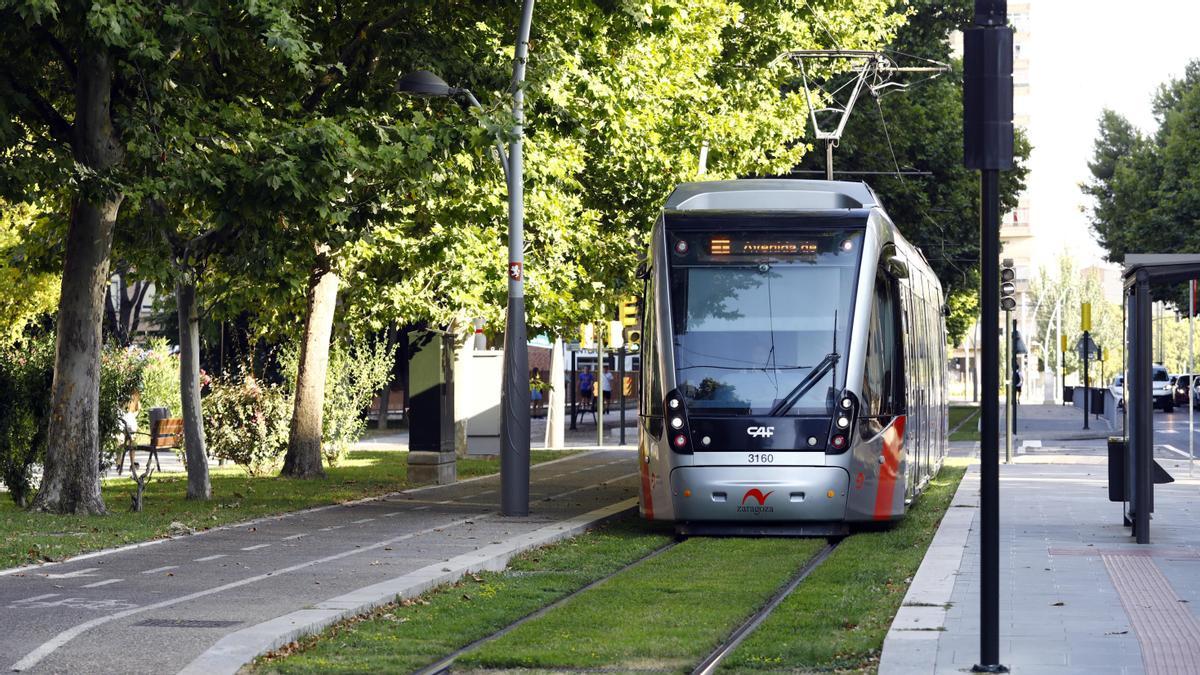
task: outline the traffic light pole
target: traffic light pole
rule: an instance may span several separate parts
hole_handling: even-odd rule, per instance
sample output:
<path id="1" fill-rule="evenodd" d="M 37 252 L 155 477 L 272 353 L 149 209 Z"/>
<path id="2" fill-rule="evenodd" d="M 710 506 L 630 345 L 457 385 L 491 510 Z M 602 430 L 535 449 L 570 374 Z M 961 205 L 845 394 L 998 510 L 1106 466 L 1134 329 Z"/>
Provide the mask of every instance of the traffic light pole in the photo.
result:
<path id="1" fill-rule="evenodd" d="M 1013 393 L 1015 384 L 1013 372 L 1013 344 L 1011 328 L 1012 324 L 1010 311 L 1004 310 L 1005 340 L 1005 425 L 1005 464 L 1011 463 L 1012 444 L 1015 422 L 1014 416 L 1015 410 Z"/>
<path id="2" fill-rule="evenodd" d="M 980 257 L 981 281 L 980 298 L 982 351 L 980 537 L 980 661 L 971 669 L 975 672 L 1000 673 L 1009 671 L 999 660 L 999 442 L 1000 310 L 999 231 L 1001 222 L 999 172 L 1013 167 L 1013 32 L 1008 26 L 1006 0 L 976 0 L 974 11 L 975 26 L 963 31 L 964 57 L 963 123 L 964 141 L 964 166 L 980 170 Z"/>

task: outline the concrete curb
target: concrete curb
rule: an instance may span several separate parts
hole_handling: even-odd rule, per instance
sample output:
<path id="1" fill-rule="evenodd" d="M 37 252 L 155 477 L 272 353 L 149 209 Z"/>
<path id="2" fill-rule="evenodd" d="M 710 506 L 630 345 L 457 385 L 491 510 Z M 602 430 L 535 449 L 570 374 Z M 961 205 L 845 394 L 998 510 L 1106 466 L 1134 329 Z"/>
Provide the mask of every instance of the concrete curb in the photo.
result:
<path id="1" fill-rule="evenodd" d="M 546 526 L 504 542 L 483 547 L 479 549 L 325 601 L 312 607 L 294 612 L 227 635 L 181 670 L 181 675 L 206 675 L 233 674 L 260 655 L 317 632 L 339 621 L 362 614 L 399 599 L 415 597 L 437 586 L 453 582 L 470 573 L 481 571 L 496 571 L 504 569 L 511 558 L 525 551 L 577 535 L 603 522 L 636 508 L 637 498 L 630 499 Z"/>
<path id="2" fill-rule="evenodd" d="M 934 673 L 936 665 L 937 642 L 944 629 L 946 618 L 959 569 L 979 506 L 978 481 L 980 466 L 975 463 L 968 468 L 947 510 L 885 638 L 878 673 L 883 674 Z"/>

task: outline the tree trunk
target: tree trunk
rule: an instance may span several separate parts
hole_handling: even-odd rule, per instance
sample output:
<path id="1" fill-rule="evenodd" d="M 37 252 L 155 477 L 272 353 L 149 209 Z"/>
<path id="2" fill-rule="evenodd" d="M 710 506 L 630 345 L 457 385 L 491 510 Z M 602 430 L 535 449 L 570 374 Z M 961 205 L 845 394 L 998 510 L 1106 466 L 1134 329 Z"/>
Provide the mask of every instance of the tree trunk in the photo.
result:
<path id="1" fill-rule="evenodd" d="M 74 200 L 66 245 L 57 328 L 55 366 L 50 398 L 51 411 L 42 485 L 30 508 L 37 511 L 77 514 L 103 514 L 106 510 L 99 488 L 99 415 L 118 412 L 99 410 L 99 383 L 101 334 L 114 224 L 124 196 L 119 194 L 98 194 L 85 188 Z M 122 161 L 124 153 L 111 121 L 112 67 L 107 49 L 94 44 L 83 48 L 78 65 L 72 145 L 76 161 L 104 176 Z"/>
<path id="2" fill-rule="evenodd" d="M 211 489 L 206 454 L 206 446 L 202 415 L 199 370 L 199 322 L 196 299 L 196 289 L 194 277 L 186 272 L 181 274 L 176 286 L 180 347 L 180 380 L 183 411 L 186 464 L 188 478 L 187 499 L 206 500 L 211 498 Z"/>
<path id="3" fill-rule="evenodd" d="M 331 333 L 336 303 L 339 279 L 322 259 L 314 269 L 310 277 L 305 334 L 297 372 L 294 410 L 290 430 L 288 449 L 281 475 L 298 478 L 324 477 L 321 448 L 322 442 L 323 403 Z"/>

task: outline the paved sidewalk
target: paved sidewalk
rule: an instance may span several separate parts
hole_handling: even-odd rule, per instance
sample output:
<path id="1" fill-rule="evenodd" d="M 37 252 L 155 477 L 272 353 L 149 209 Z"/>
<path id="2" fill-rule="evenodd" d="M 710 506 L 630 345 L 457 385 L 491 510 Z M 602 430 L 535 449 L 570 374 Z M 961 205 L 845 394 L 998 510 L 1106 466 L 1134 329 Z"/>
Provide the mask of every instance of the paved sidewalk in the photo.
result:
<path id="1" fill-rule="evenodd" d="M 443 486 L 415 489 L 381 498 L 309 510 L 129 549 L 0 574 L 0 665 L 32 672 L 133 673 L 231 673 L 255 655 L 336 620 L 397 598 L 410 596 L 474 570 L 501 568 L 514 553 L 581 531 L 585 526 L 632 508 L 636 502 L 636 454 L 627 450 L 585 453 L 534 466 L 529 518 L 502 518 L 498 513 L 498 478 L 494 476 Z"/>
<path id="2" fill-rule="evenodd" d="M 1200 479 L 1187 479 L 1187 462 L 1158 459 L 1177 479 L 1173 484 L 1157 486 L 1150 546 L 1137 546 L 1122 525 L 1121 504 L 1107 501 L 1107 468 L 1093 456 L 1088 464 L 1075 463 L 1069 453 L 1054 463 L 1001 465 L 1001 531 L 1000 660 L 1015 673 L 1200 673 Z M 966 475 L 888 634 L 881 659 L 881 674 L 962 673 L 979 659 L 978 465 Z"/>

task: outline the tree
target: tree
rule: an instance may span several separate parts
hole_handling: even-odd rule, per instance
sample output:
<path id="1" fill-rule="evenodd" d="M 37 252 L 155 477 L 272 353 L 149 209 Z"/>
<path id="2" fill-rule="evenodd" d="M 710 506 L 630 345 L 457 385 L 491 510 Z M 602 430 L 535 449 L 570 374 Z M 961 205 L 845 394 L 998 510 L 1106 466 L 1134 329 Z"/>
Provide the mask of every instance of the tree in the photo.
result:
<path id="1" fill-rule="evenodd" d="M 129 191 L 129 177 L 142 168 L 127 162 L 129 135 L 152 127 L 141 102 L 177 86 L 176 74 L 191 60 L 229 58 L 227 35 L 251 35 L 261 51 L 300 65 L 308 52 L 287 0 L 256 2 L 202 2 L 185 5 L 80 3 L 62 4 L 40 0 L 13 0 L 0 7 L 0 23 L 24 28 L 8 31 L 0 51 L 0 111 L 5 122 L 0 129 L 0 147 L 14 161 L 6 167 L 2 181 L 6 189 L 72 184 L 56 335 L 55 373 L 51 393 L 51 419 L 42 487 L 30 508 L 61 513 L 94 514 L 105 512 L 98 479 L 99 347 L 114 225 Z"/>
<path id="2" fill-rule="evenodd" d="M 37 242 L 47 238 L 46 230 L 50 228 L 47 223 L 39 223 L 36 217 L 37 210 L 31 204 L 11 204 L 0 198 L 0 346 L 12 344 L 21 339 L 27 329 L 49 319 L 59 301 L 59 276 L 52 271 L 53 265 L 46 262 Z"/>
<path id="3" fill-rule="evenodd" d="M 955 63 L 953 72 L 877 98 L 867 95 L 860 98 L 835 152 L 835 170 L 886 172 L 866 178 L 905 237 L 924 252 L 943 286 L 951 312 L 946 324 L 950 343 L 958 345 L 978 314 L 979 274 L 979 190 L 977 173 L 962 166 L 962 98 L 961 63 Z M 950 33 L 972 21 L 972 2 L 963 0 L 948 3 L 937 0 L 915 0 L 908 3 L 912 13 L 889 46 L 891 56 L 905 64 L 917 65 L 908 55 L 943 62 L 951 62 Z M 1018 131 L 1015 148 L 1015 168 L 1001 174 L 1001 209 L 1013 210 L 1024 187 L 1030 147 L 1022 132 Z M 799 169 L 824 173 L 825 160 L 821 152 L 807 155 Z M 929 175 L 900 175 L 900 171 L 925 172 Z"/>
<path id="4" fill-rule="evenodd" d="M 1182 78 L 1165 83 L 1156 94 L 1153 108 L 1158 127 L 1151 136 L 1143 135 L 1117 113 L 1106 109 L 1102 114 L 1089 168 L 1093 177 L 1083 187 L 1084 193 L 1092 198 L 1091 224 L 1110 261 L 1122 262 L 1128 253 L 1192 253 L 1200 249 L 1200 171 L 1193 160 L 1200 149 L 1200 60 L 1189 62 Z M 1173 301 L 1179 307 L 1186 306 L 1186 285 L 1153 288 L 1156 299 Z"/>

